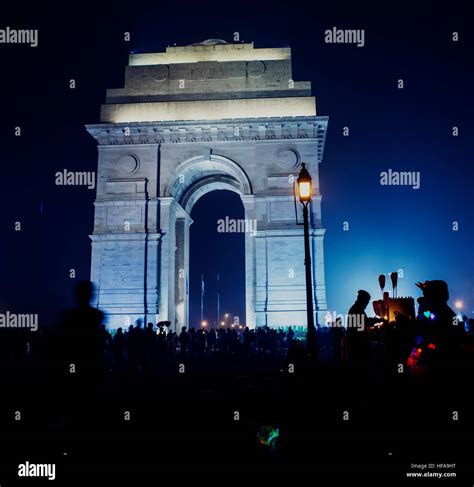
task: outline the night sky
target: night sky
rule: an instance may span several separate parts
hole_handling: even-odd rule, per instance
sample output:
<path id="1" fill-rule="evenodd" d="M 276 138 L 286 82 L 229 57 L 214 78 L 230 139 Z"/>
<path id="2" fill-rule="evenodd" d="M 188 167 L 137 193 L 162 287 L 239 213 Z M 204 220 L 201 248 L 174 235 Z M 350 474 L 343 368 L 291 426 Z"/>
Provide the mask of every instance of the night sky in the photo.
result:
<path id="1" fill-rule="evenodd" d="M 472 194 L 474 167 L 472 163 L 473 102 L 472 17 L 454 2 L 426 8 L 395 1 L 376 8 L 337 2 L 259 2 L 155 2 L 95 4 L 68 2 L 60 6 L 9 4 L 0 6 L 0 27 L 39 29 L 39 47 L 1 44 L 0 117 L 2 185 L 1 192 L 0 310 L 40 314 L 40 323 L 53 323 L 62 309 L 71 305 L 72 287 L 77 280 L 89 278 L 94 192 L 83 187 L 61 187 L 54 184 L 55 171 L 95 171 L 97 162 L 96 141 L 85 131 L 84 124 L 98 123 L 100 106 L 105 100 L 105 89 L 122 87 L 129 52 L 164 51 L 168 45 L 184 45 L 218 37 L 232 43 L 234 33 L 257 47 L 291 46 L 294 81 L 311 81 L 319 115 L 330 116 L 324 158 L 320 170 L 325 247 L 325 265 L 329 308 L 345 314 L 359 288 L 378 296 L 377 275 L 403 269 L 398 295 L 419 295 L 413 283 L 428 279 L 447 279 L 453 299 L 462 298 L 467 313 L 474 310 L 472 242 L 474 237 Z M 204 196 L 193 209 L 191 261 L 191 325 L 199 319 L 200 277 L 203 272 L 206 279 L 205 317 L 215 321 L 215 274 L 221 273 L 222 310 L 244 317 L 243 237 L 216 234 L 215 218 L 243 216 L 243 208 L 236 194 L 216 192 Z M 380 173 L 389 169 L 421 172 L 421 189 L 379 185 Z M 324 31 L 333 27 L 365 30 L 365 47 L 324 43 Z M 459 32 L 460 42 L 452 42 L 452 31 Z M 69 79 L 76 79 L 76 90 L 69 89 Z M 452 126 L 459 127 L 459 137 L 452 137 Z M 124 32 L 131 32 L 131 42 L 124 42 Z M 397 89 L 398 79 L 404 79 L 404 90 Z M 21 126 L 21 137 L 15 137 L 14 129 Z M 21 222 L 21 231 L 14 231 L 16 221 Z M 70 279 L 70 269 L 75 269 L 76 280 Z M 349 127 L 349 137 L 343 136 L 343 127 Z M 459 231 L 452 231 L 453 221 L 458 222 Z M 349 222 L 349 231 L 343 231 L 343 222 Z"/>

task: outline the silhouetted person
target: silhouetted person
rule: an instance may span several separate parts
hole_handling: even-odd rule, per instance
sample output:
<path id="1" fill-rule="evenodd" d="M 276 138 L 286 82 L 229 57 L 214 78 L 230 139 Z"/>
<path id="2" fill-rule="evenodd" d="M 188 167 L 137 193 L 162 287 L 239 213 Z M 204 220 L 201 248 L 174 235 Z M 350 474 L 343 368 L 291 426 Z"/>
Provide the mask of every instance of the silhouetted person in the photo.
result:
<path id="1" fill-rule="evenodd" d="M 459 357 L 459 353 L 462 341 L 465 335 L 465 330 L 457 318 L 455 312 L 448 306 L 449 295 L 448 284 L 442 280 L 433 280 L 431 281 L 419 282 L 415 284 L 423 291 L 423 297 L 418 299 L 419 306 L 418 319 L 422 329 L 422 333 L 426 341 L 432 341 L 437 344 L 436 353 L 436 358 L 447 359 L 455 359 Z"/>
<path id="2" fill-rule="evenodd" d="M 77 284 L 76 289 L 77 308 L 69 310 L 65 313 L 63 322 L 60 329 L 64 358 L 68 361 L 77 365 L 76 370 L 81 371 L 82 366 L 91 370 L 97 367 L 103 351 L 103 335 L 101 335 L 101 326 L 103 319 L 103 313 L 99 310 L 90 306 L 93 290 L 93 284 L 89 281 L 84 281 Z"/>
<path id="3" fill-rule="evenodd" d="M 156 358 L 157 346 L 157 336 L 155 332 L 153 323 L 149 322 L 144 332 L 145 359 L 147 367 L 151 367 L 154 362 Z"/>
<path id="4" fill-rule="evenodd" d="M 61 373 L 62 383 L 58 384 L 59 388 L 60 400 L 64 404 L 62 408 L 66 417 L 70 415 L 81 421 L 85 419 L 90 411 L 85 407 L 90 399 L 90 395 L 96 391 L 103 365 L 103 344 L 100 329 L 103 319 L 103 313 L 90 305 L 93 291 L 93 284 L 89 281 L 84 281 L 77 284 L 76 291 L 77 307 L 71 310 L 66 311 L 64 318 L 59 330 L 59 351 L 61 359 Z"/>
<path id="5" fill-rule="evenodd" d="M 453 325 L 453 321 L 456 315 L 454 311 L 448 306 L 449 294 L 448 286 L 446 282 L 442 280 L 433 280 L 431 281 L 419 282 L 415 284 L 423 291 L 423 297 L 417 300 L 420 305 L 418 314 L 426 312 L 428 314 L 427 318 L 441 326 L 450 327 Z"/>
<path id="6" fill-rule="evenodd" d="M 350 309 L 348 315 L 347 334 L 351 357 L 355 361 L 367 360 L 369 356 L 369 339 L 367 331 L 369 320 L 365 312 L 371 297 L 367 291 L 359 289 L 357 299 Z M 362 326 L 353 326 L 356 324 L 362 324 Z"/>
<path id="7" fill-rule="evenodd" d="M 291 326 L 289 326 L 289 328 L 287 332 L 287 346 L 289 349 L 293 341 L 295 334 Z"/>
<path id="8" fill-rule="evenodd" d="M 113 359 L 115 363 L 121 365 L 124 363 L 125 353 L 125 336 L 121 327 L 119 327 L 116 332 L 113 338 L 111 343 Z"/>
<path id="9" fill-rule="evenodd" d="M 181 332 L 179 336 L 180 350 L 181 355 L 184 359 L 186 357 L 189 350 L 191 338 L 191 335 L 186 331 L 186 327 L 184 325 Z"/>
<path id="10" fill-rule="evenodd" d="M 145 361 L 146 345 L 146 332 L 142 327 L 142 323 L 141 319 L 136 319 L 135 326 L 133 332 L 132 338 L 132 342 L 134 349 L 134 359 L 137 369 L 141 369 Z"/>
<path id="11" fill-rule="evenodd" d="M 243 335 L 243 343 L 244 353 L 247 357 L 250 354 L 252 345 L 252 335 L 248 327 L 246 325 Z"/>
<path id="12" fill-rule="evenodd" d="M 156 336 L 157 344 L 157 353 L 159 360 L 162 360 L 165 356 L 167 349 L 168 344 L 167 341 L 167 334 L 162 325 L 160 325 L 158 331 L 157 338 Z"/>
<path id="13" fill-rule="evenodd" d="M 208 347 L 209 351 L 214 352 L 216 348 L 217 337 L 215 329 L 211 329 L 208 333 L 207 335 L 207 339 Z"/>
<path id="14" fill-rule="evenodd" d="M 199 329 L 197 332 L 196 341 L 197 339 L 197 346 L 198 354 L 201 355 L 205 352 L 206 348 L 206 333 L 203 329 Z"/>
<path id="15" fill-rule="evenodd" d="M 107 330 L 105 324 L 101 324 L 99 329 L 99 333 L 101 342 L 101 346 L 103 353 L 106 353 L 109 347 L 109 344 L 112 338 L 110 334 Z"/>

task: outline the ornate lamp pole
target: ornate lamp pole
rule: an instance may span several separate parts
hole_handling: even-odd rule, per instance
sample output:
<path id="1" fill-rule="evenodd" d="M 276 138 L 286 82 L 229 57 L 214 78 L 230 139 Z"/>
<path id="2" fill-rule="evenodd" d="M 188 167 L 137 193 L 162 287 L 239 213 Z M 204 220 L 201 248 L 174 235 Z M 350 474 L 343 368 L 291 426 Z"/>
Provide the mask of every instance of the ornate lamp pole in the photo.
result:
<path id="1" fill-rule="evenodd" d="M 309 213 L 308 209 L 312 196 L 312 179 L 304 164 L 306 163 L 302 163 L 302 168 L 297 180 L 298 196 L 303 208 L 304 242 L 305 255 L 304 262 L 305 266 L 306 288 L 307 316 L 307 349 L 308 355 L 312 358 L 316 358 L 316 331 L 314 321 L 313 296 L 312 287 L 311 258 L 309 234 Z"/>

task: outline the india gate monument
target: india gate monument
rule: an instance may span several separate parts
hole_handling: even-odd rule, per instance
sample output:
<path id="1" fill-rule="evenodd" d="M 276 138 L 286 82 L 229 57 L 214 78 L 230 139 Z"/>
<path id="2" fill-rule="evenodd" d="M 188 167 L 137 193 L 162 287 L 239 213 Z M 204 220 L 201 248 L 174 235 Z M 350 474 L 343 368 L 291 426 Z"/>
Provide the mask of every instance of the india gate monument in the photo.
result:
<path id="1" fill-rule="evenodd" d="M 327 310 L 324 271 L 323 237 L 318 168 L 323 156 L 328 117 L 317 115 L 315 97 L 311 96 L 311 82 L 293 81 L 290 48 L 257 48 L 252 44 L 229 44 L 224 41 L 214 39 L 183 47 L 169 47 L 163 53 L 130 54 L 123 88 L 107 90 L 105 103 L 101 108 L 100 123 L 86 127 L 98 143 L 97 189 L 92 244 L 91 278 L 98 292 L 94 303 L 108 315 L 108 328 L 125 327 L 139 319 L 149 322 L 170 321 L 173 330 L 197 324 L 188 322 L 189 308 L 188 286 L 191 210 L 200 197 L 213 190 L 230 190 L 240 195 L 247 220 L 256 222 L 256 232 L 245 232 L 245 254 L 246 318 L 241 322 L 250 327 L 306 326 L 306 308 L 303 227 L 296 225 L 293 183 L 304 161 L 313 179 L 310 230 L 313 286 L 318 323 L 322 324 Z"/>

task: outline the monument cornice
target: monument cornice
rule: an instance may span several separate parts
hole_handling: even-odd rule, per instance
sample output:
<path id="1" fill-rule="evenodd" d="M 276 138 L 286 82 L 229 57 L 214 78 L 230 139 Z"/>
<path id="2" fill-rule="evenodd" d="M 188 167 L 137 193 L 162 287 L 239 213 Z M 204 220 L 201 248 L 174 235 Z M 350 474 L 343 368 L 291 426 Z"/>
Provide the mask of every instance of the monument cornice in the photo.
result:
<path id="1" fill-rule="evenodd" d="M 117 123 L 103 123 L 86 125 L 87 130 L 97 141 L 100 146 L 155 144 L 178 144 L 202 142 L 206 143 L 225 142 L 291 140 L 312 139 L 318 142 L 318 153 L 323 151 L 329 117 L 325 116 L 302 116 L 304 117 L 235 119 L 227 119 L 216 121 L 201 120 L 197 121 L 180 121 Z"/>

